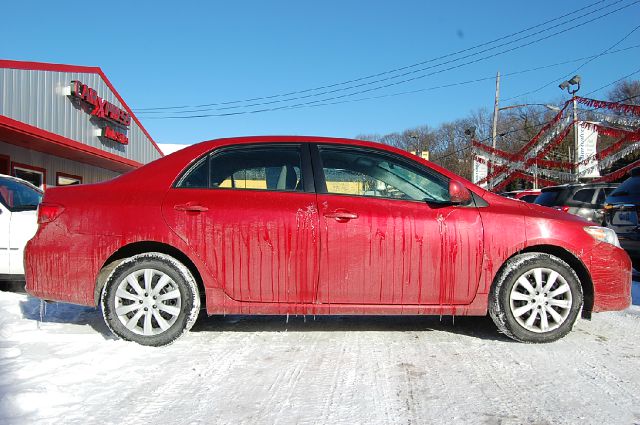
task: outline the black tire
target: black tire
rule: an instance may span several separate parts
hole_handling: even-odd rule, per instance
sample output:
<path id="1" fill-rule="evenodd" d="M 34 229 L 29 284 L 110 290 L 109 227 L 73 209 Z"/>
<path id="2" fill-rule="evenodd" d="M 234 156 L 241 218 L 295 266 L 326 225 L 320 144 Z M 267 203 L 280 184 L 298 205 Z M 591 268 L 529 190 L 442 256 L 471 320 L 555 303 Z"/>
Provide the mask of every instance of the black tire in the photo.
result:
<path id="1" fill-rule="evenodd" d="M 528 343 L 544 343 L 556 341 L 570 332 L 583 305 L 583 291 L 577 274 L 566 262 L 552 255 L 541 253 L 526 253 L 515 256 L 506 262 L 496 277 L 489 296 L 489 313 L 500 332 L 517 341 Z M 536 284 L 538 278 L 542 283 L 542 287 Z M 554 282 L 547 287 L 549 280 Z"/>
<path id="2" fill-rule="evenodd" d="M 104 320 L 111 331 L 120 338 L 149 346 L 164 346 L 172 343 L 193 326 L 200 308 L 200 297 L 196 282 L 189 270 L 181 263 L 169 255 L 154 252 L 135 255 L 122 261 L 110 274 L 102 291 L 101 302 Z M 148 281 L 148 287 L 144 286 Z"/>

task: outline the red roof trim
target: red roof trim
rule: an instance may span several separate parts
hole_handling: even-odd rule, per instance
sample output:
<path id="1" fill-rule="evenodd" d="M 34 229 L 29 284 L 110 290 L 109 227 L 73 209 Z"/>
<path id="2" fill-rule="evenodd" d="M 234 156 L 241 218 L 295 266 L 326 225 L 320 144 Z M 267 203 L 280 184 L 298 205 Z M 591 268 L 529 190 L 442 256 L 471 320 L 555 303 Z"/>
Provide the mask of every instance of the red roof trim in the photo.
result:
<path id="1" fill-rule="evenodd" d="M 164 154 L 133 112 L 116 90 L 104 73 L 99 67 L 79 66 L 74 65 L 58 64 L 25 61 L 5 60 L 0 60 L 0 68 L 18 69 L 25 70 L 37 70 L 46 71 L 67 72 L 90 73 L 97 73 L 104 81 L 109 88 L 113 93 L 150 141 L 162 157 Z"/>
<path id="2" fill-rule="evenodd" d="M 132 168 L 139 168 L 144 164 L 102 150 L 47 131 L 4 116 L 0 114 L 0 127 L 6 127 L 21 133 L 37 137 L 48 141 L 57 145 L 73 149 L 117 163 Z"/>

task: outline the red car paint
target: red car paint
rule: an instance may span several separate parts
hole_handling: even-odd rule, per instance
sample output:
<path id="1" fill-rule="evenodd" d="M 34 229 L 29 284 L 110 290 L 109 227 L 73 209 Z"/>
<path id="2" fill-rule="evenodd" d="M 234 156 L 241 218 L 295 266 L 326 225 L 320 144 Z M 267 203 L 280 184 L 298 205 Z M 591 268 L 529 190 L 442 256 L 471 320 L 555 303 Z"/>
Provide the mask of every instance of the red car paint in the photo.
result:
<path id="1" fill-rule="evenodd" d="M 596 241 L 582 229 L 589 223 L 577 217 L 492 194 L 438 166 L 406 152 L 384 145 L 361 141 L 315 137 L 272 136 L 222 139 L 194 145 L 105 183 L 52 188 L 45 193 L 44 203 L 47 213 L 35 237 L 28 244 L 25 253 L 27 290 L 40 298 L 96 306 L 105 276 L 99 274 L 112 260 L 148 251 L 166 251 L 190 267 L 205 292 L 207 313 L 278 314 L 429 314 L 486 315 L 489 289 L 500 267 L 512 256 L 523 251 L 541 251 L 560 256 L 577 270 L 585 292 L 585 311 L 621 310 L 630 305 L 631 262 L 624 250 Z M 185 189 L 172 187 L 177 177 L 201 156 L 222 146 L 265 143 L 332 144 L 366 147 L 405 157 L 459 182 L 488 204 L 480 207 L 436 206 L 418 202 L 304 192 L 280 192 L 222 189 Z"/>

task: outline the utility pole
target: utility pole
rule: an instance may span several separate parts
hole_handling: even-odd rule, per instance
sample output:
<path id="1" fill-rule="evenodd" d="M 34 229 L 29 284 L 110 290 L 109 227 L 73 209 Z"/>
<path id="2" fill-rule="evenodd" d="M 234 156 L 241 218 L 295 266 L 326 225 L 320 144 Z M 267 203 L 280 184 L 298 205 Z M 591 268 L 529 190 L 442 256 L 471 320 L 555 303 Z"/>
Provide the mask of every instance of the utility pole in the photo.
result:
<path id="1" fill-rule="evenodd" d="M 572 159 L 569 153 L 569 161 L 573 163 L 573 171 L 575 174 L 575 180 L 579 182 L 578 167 L 578 162 L 580 159 L 578 154 L 579 150 L 579 143 L 578 130 L 579 132 L 577 101 L 576 94 L 579 90 L 581 86 L 581 77 L 578 75 L 574 75 L 570 80 L 562 82 L 558 87 L 562 90 L 567 90 L 572 95 L 573 107 L 574 135 L 574 158 Z M 578 86 L 574 89 L 572 89 L 573 86 Z"/>
<path id="2" fill-rule="evenodd" d="M 497 125 L 499 109 L 499 99 L 500 77 L 500 73 L 498 70 L 496 77 L 496 86 L 495 95 L 494 108 L 492 128 L 492 146 L 494 150 L 496 148 L 497 130 Z M 488 185 L 489 189 L 492 189 L 493 183 L 491 180 Z M 493 170 L 489 166 L 488 171 L 489 175 L 491 175 Z"/>

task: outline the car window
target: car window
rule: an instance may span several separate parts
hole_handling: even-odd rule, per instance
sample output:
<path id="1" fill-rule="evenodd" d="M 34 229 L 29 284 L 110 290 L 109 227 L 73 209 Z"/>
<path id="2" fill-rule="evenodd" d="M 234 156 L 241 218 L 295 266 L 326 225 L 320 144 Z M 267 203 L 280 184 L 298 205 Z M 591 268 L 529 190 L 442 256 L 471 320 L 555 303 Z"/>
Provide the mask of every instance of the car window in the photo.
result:
<path id="1" fill-rule="evenodd" d="M 547 206 L 556 206 L 561 192 L 560 190 L 552 190 L 548 191 L 542 191 L 540 195 L 536 198 L 535 203 L 540 205 Z"/>
<path id="2" fill-rule="evenodd" d="M 581 189 L 576 192 L 573 197 L 573 201 L 578 202 L 587 203 L 591 203 L 595 192 L 595 189 Z"/>
<path id="3" fill-rule="evenodd" d="M 361 196 L 379 197 L 383 198 L 433 202 L 449 202 L 448 178 L 411 164 L 399 158 L 365 149 L 319 146 L 320 153 L 328 193 Z"/>
<path id="4" fill-rule="evenodd" d="M 535 194 L 530 194 L 532 195 L 525 195 L 520 198 L 520 200 L 529 203 L 533 203 L 537 197 L 539 195 Z"/>
<path id="5" fill-rule="evenodd" d="M 596 203 L 596 207 L 598 208 L 602 208 L 606 197 L 604 188 L 602 188 L 598 193 Z"/>
<path id="6" fill-rule="evenodd" d="M 0 179 L 0 200 L 9 210 L 16 211 L 35 210 L 42 200 L 42 193 L 24 183 L 10 179 Z"/>
<path id="7" fill-rule="evenodd" d="M 303 191 L 303 184 L 301 166 L 300 145 L 288 145 L 286 146 L 254 146 L 239 148 L 224 148 L 220 151 L 213 153 L 197 162 L 192 167 L 178 183 L 176 187 L 187 188 L 218 188 L 287 191 Z"/>

